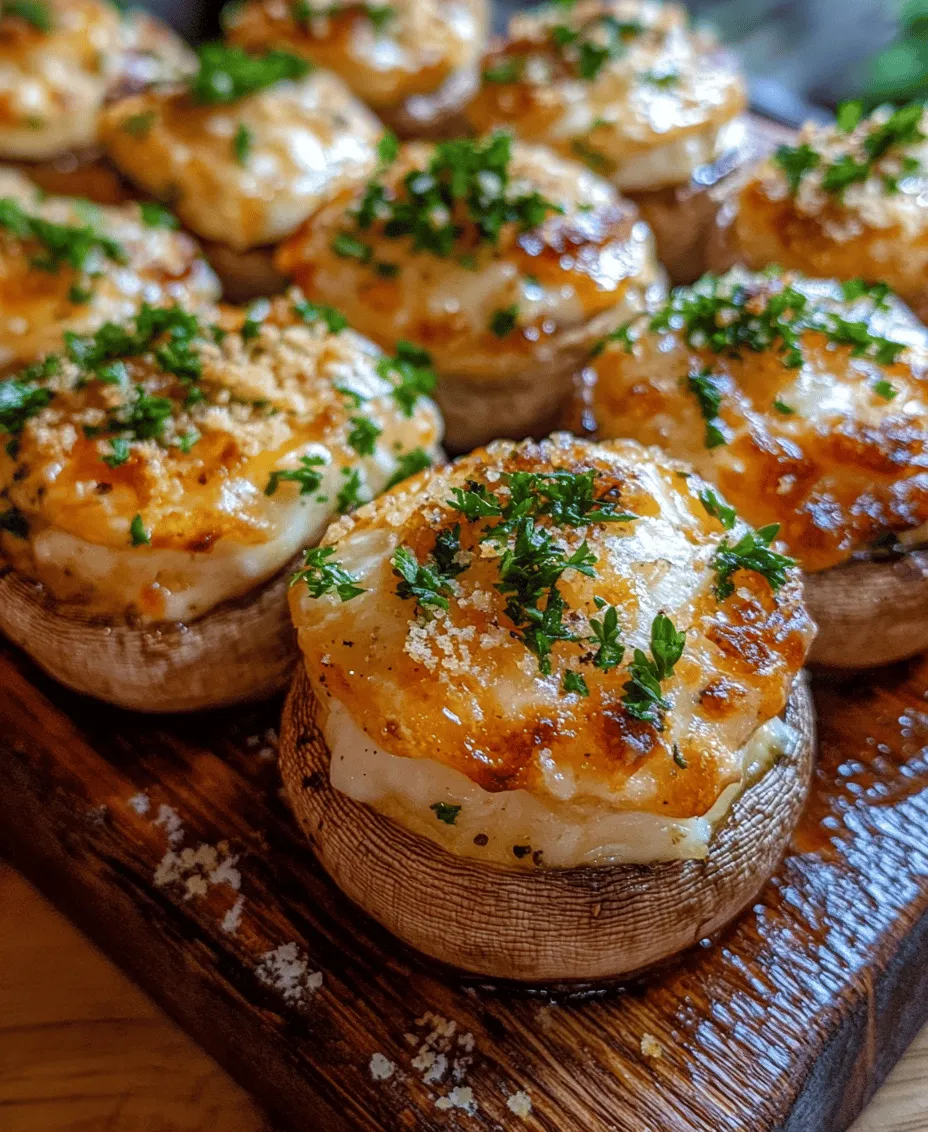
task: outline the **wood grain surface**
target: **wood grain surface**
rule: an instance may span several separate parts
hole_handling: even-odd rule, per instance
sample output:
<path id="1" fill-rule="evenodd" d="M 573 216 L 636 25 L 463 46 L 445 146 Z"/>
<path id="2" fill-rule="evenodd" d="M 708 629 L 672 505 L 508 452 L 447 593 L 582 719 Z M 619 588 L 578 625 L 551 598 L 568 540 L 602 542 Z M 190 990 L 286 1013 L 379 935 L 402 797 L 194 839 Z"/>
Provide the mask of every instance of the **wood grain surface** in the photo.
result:
<path id="1" fill-rule="evenodd" d="M 0 1107 L 6 1132 L 217 1132 L 272 1132 L 271 1124 L 255 1103 L 212 1060 L 33 888 L 18 874 L 0 862 Z M 928 1126 L 928 1027 L 909 1049 L 850 1132 L 923 1132 Z"/>
<path id="2" fill-rule="evenodd" d="M 811 804 L 784 863 L 755 905 L 733 928 L 639 986 L 557 1001 L 452 981 L 399 948 L 333 889 L 303 843 L 280 797 L 272 731 L 281 705 L 163 720 L 137 717 L 81 699 L 51 684 L 6 645 L 0 656 L 0 848 L 289 1128 L 384 1130 L 544 1129 L 548 1132 L 837 1132 L 850 1124 L 928 1013 L 928 966 L 924 965 L 928 911 L 928 715 L 924 714 L 928 661 L 902 666 L 872 679 L 817 682 L 822 750 Z"/>

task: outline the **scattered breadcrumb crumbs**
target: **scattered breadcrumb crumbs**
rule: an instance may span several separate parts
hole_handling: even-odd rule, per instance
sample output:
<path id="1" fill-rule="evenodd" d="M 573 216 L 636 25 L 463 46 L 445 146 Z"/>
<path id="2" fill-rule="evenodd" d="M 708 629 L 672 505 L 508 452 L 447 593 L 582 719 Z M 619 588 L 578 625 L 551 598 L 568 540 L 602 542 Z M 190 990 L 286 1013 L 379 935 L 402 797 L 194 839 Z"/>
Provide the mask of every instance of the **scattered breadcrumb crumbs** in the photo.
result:
<path id="1" fill-rule="evenodd" d="M 457 1086 L 447 1096 L 439 1097 L 435 1103 L 438 1109 L 444 1111 L 454 1108 L 460 1109 L 471 1115 L 476 1114 L 477 1108 L 471 1087 Z"/>
<path id="2" fill-rule="evenodd" d="M 531 1112 L 532 1104 L 530 1097 L 526 1092 L 520 1090 L 510 1096 L 507 1100 L 507 1107 L 517 1116 L 523 1118 L 527 1118 Z"/>
<path id="3" fill-rule="evenodd" d="M 642 1055 L 645 1057 L 656 1060 L 661 1058 L 663 1054 L 663 1048 L 657 1039 L 649 1033 L 645 1033 L 641 1038 L 640 1047 Z"/>
<path id="4" fill-rule="evenodd" d="M 396 1065 L 379 1052 L 372 1055 L 369 1066 L 372 1079 L 376 1081 L 381 1081 L 386 1080 L 393 1076 L 396 1070 Z"/>
<path id="5" fill-rule="evenodd" d="M 310 972 L 308 958 L 294 941 L 262 954 L 256 969 L 256 975 L 262 983 L 278 991 L 286 1002 L 298 1006 L 303 1005 L 324 983 L 322 971 Z"/>
<path id="6" fill-rule="evenodd" d="M 220 925 L 221 930 L 226 934 L 233 935 L 236 933 L 241 922 L 244 903 L 244 897 L 240 894 L 226 913 Z"/>
<path id="7" fill-rule="evenodd" d="M 140 815 L 144 815 L 149 812 L 151 805 L 148 795 L 144 792 L 140 792 L 129 799 L 128 804 L 130 808 Z"/>

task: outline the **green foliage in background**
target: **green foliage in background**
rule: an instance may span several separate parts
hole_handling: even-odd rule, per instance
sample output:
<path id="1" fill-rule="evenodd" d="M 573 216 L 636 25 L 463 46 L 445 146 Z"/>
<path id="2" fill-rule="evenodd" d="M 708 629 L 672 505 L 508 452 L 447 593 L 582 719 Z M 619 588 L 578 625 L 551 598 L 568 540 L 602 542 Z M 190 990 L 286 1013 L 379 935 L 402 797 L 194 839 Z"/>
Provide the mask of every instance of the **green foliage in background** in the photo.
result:
<path id="1" fill-rule="evenodd" d="M 928 97 L 928 0 L 903 0 L 899 14 L 899 38 L 879 52 L 869 63 L 861 94 L 868 106 L 873 106 L 886 102 L 899 102 Z"/>

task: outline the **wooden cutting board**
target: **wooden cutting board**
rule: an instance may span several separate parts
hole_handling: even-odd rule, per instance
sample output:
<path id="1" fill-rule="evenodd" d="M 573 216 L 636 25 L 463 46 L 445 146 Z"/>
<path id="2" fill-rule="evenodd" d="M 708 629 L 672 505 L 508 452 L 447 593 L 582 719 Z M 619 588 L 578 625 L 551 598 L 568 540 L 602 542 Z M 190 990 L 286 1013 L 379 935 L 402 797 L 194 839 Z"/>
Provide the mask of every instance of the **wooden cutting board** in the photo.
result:
<path id="1" fill-rule="evenodd" d="M 168 720 L 136 716 L 80 698 L 51 684 L 9 646 L 0 645 L 0 849 L 290 1129 L 334 1130 L 545 1129 L 549 1132 L 836 1132 L 849 1124 L 928 1015 L 928 702 L 928 661 L 919 661 L 866 678 L 816 680 L 822 748 L 811 804 L 785 861 L 754 907 L 731 929 L 640 984 L 569 999 L 462 983 L 402 950 L 333 888 L 304 846 L 279 792 L 274 748 L 280 704 Z"/>

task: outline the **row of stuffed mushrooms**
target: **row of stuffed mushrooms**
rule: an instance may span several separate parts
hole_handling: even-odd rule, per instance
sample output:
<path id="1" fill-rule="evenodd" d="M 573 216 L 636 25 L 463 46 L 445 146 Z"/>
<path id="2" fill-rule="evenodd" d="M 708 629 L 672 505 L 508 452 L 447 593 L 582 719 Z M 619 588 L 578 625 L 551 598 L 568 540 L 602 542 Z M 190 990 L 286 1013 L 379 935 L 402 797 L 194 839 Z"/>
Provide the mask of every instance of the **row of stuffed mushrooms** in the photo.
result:
<path id="1" fill-rule="evenodd" d="M 353 898 L 408 944 L 466 971 L 518 979 L 582 980 L 632 973 L 719 929 L 753 898 L 782 853 L 807 794 L 815 736 L 805 661 L 859 668 L 906 658 L 928 646 L 928 468 L 926 282 L 920 256 L 928 214 L 928 121 L 922 108 L 841 108 L 837 119 L 758 156 L 743 118 L 744 86 L 735 66 L 673 6 L 638 0 L 565 0 L 514 18 L 505 41 L 487 47 L 484 3 L 343 4 L 249 0 L 226 14 L 226 40 L 192 52 L 150 17 L 122 17 L 103 1 L 3 6 L 0 45 L 0 355 L 0 628 L 53 676 L 74 689 L 140 711 L 190 710 L 264 698 L 296 679 L 285 711 L 280 763 L 295 811 L 326 869 Z"/>

